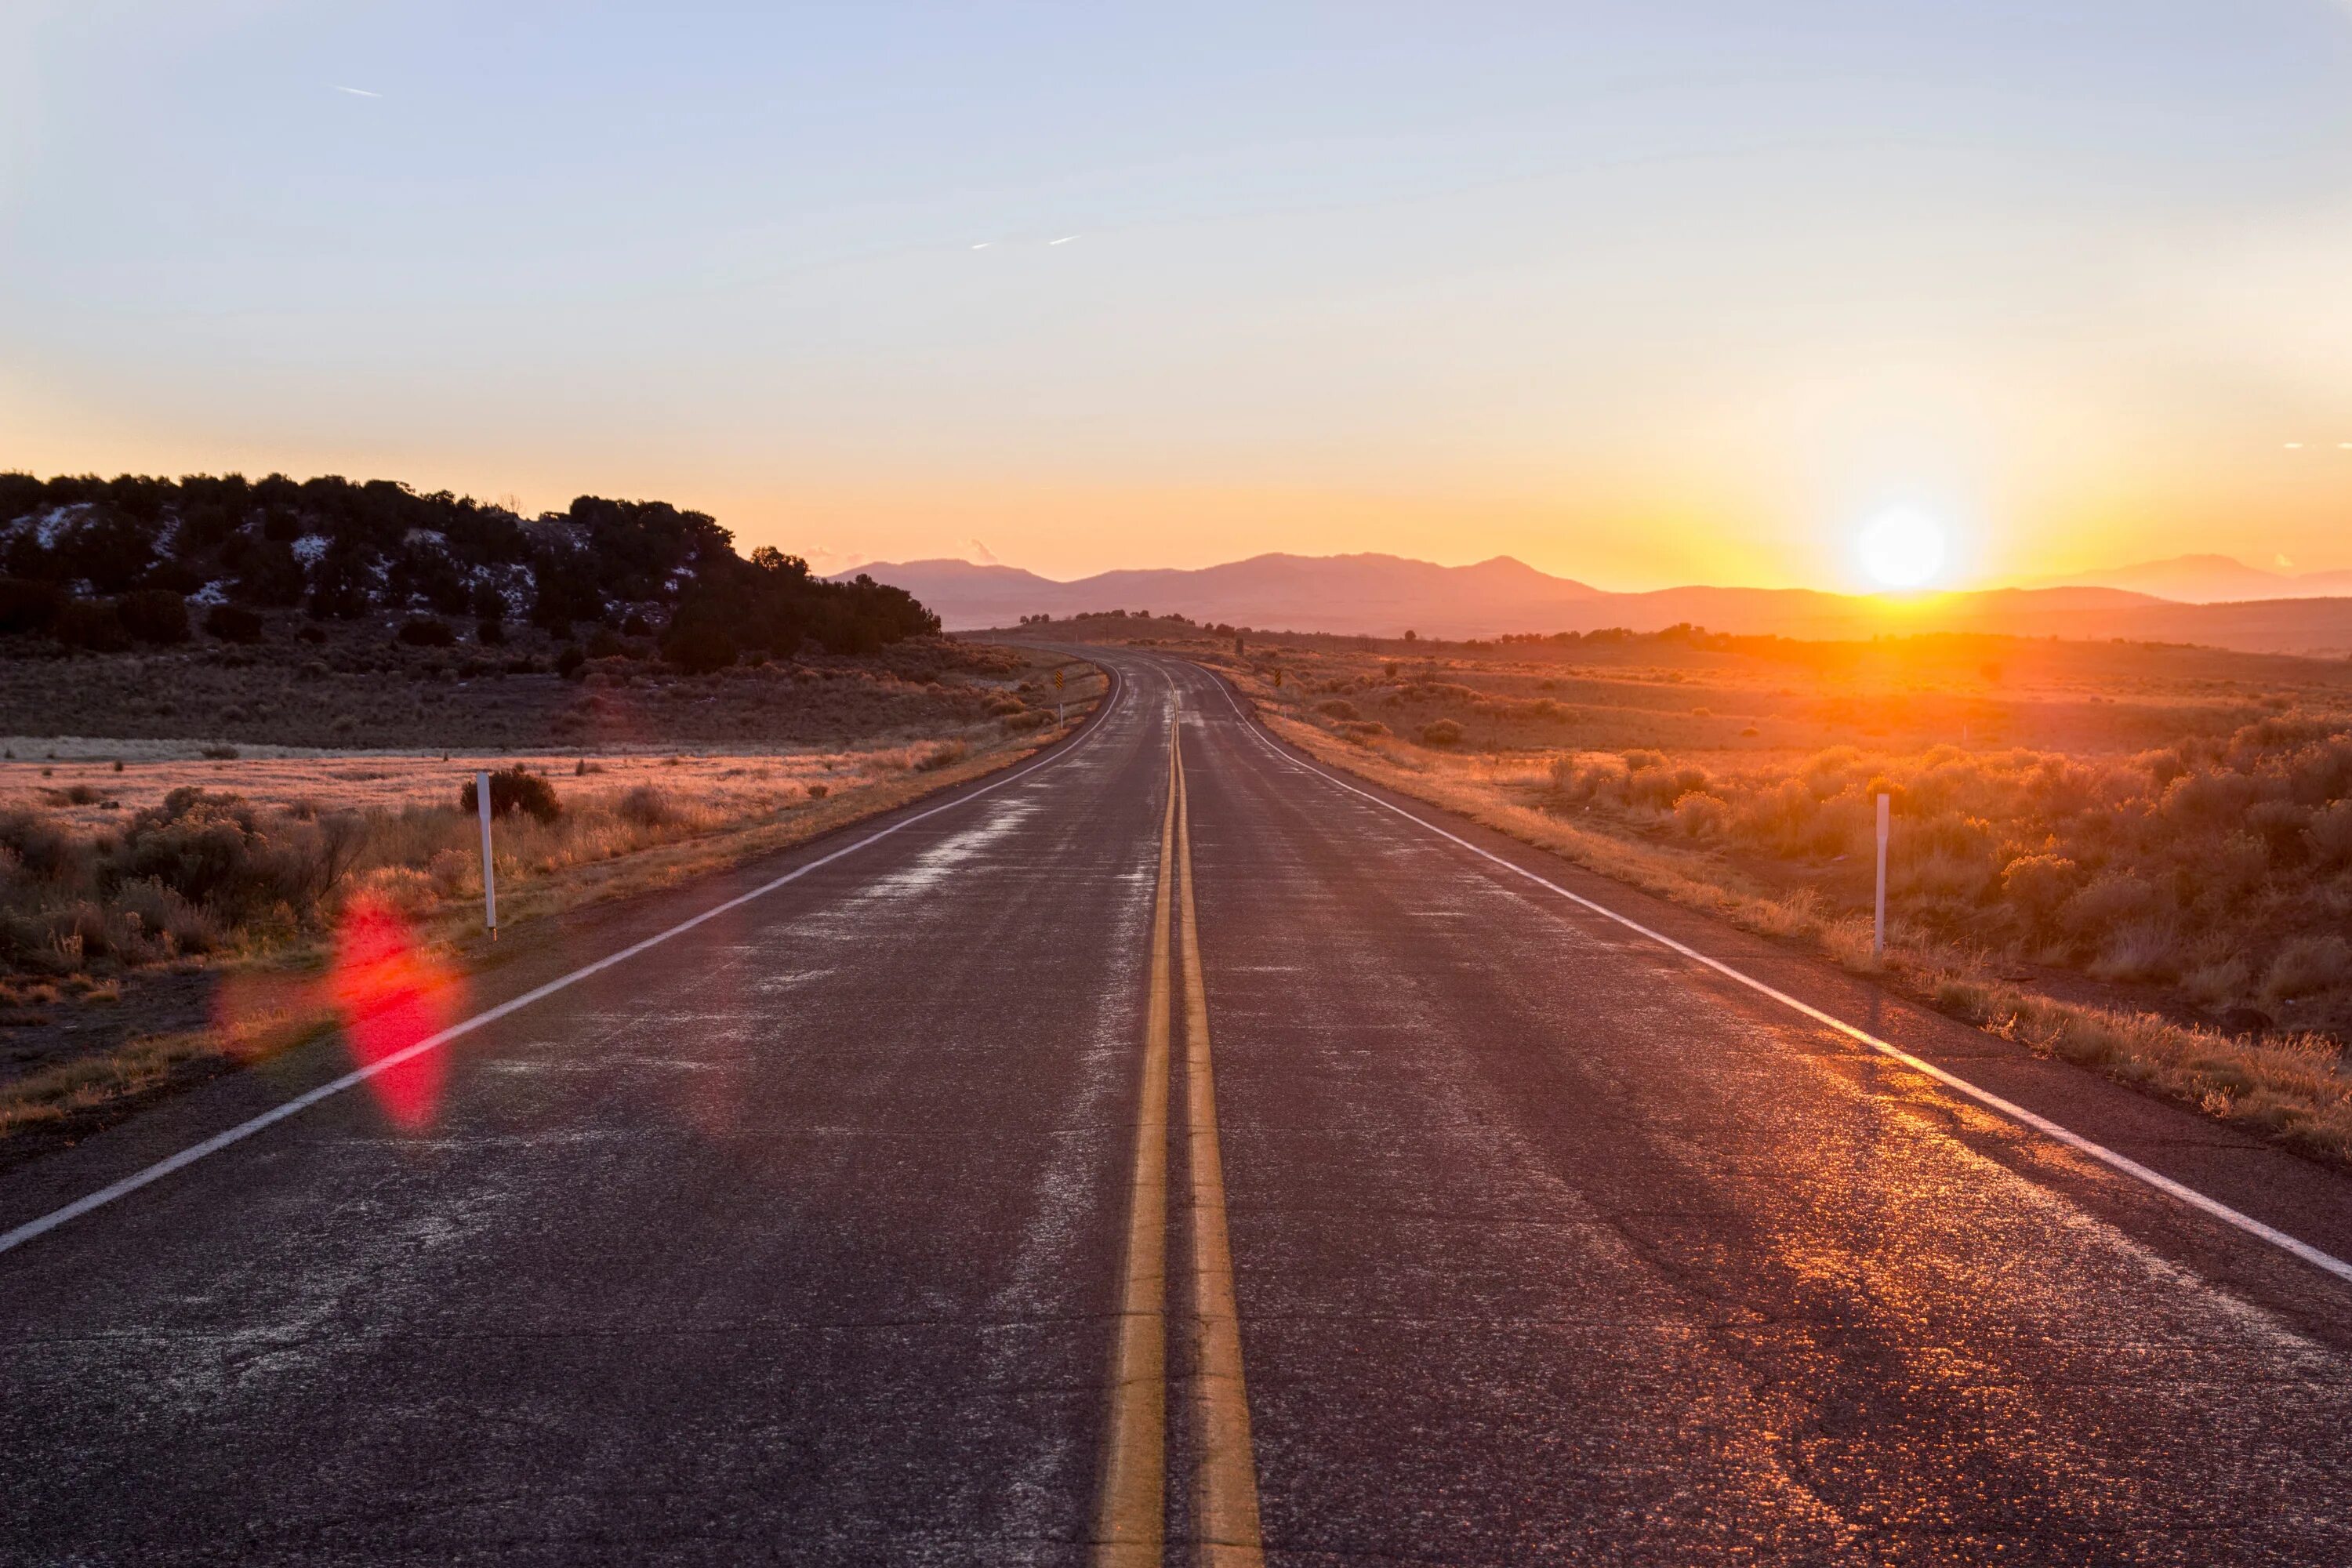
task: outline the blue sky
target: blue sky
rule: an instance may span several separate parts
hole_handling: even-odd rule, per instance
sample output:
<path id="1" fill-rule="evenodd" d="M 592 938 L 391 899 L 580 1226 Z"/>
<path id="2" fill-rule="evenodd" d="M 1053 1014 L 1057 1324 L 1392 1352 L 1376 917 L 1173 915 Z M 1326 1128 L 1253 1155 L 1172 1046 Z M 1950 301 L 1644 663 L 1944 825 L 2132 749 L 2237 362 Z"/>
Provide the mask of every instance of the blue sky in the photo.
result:
<path id="1" fill-rule="evenodd" d="M 2352 7 L 2329 0 L 1933 5 L 1897 0 L 1523 6 L 833 6 L 777 8 L 16 3 L 0 31 L 0 466 L 55 469 L 345 471 L 556 506 L 579 490 L 670 497 L 822 562 L 986 552 L 1058 575 L 1124 564 L 1197 564 L 1265 549 L 1381 549 L 1456 562 L 1503 552 L 1617 587 L 1693 580 L 1842 584 L 1859 520 L 1900 504 L 1948 521 L 1958 580 L 1990 580 L 2206 548 L 2308 567 L 2352 565 Z"/>

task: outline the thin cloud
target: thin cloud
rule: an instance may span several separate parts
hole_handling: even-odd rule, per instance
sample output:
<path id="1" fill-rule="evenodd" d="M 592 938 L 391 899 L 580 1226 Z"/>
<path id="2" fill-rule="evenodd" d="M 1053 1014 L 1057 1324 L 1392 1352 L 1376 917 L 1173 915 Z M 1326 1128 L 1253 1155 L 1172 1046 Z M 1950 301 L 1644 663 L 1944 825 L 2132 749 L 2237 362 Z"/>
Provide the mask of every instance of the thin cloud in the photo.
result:
<path id="1" fill-rule="evenodd" d="M 967 540 L 967 549 L 970 559 L 977 564 L 992 566 L 1002 564 L 998 557 L 977 537 Z"/>
<path id="2" fill-rule="evenodd" d="M 335 85 L 335 90 L 349 95 L 370 99 L 380 99 L 384 96 L 380 92 L 342 85 Z"/>

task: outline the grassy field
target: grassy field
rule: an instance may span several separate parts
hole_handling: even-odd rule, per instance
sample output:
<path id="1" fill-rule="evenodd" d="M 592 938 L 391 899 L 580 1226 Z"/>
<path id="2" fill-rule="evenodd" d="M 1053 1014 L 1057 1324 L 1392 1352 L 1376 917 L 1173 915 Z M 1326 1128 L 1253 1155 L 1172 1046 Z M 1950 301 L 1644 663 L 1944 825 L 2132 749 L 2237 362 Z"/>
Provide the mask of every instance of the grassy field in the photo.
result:
<path id="1" fill-rule="evenodd" d="M 434 752 L 449 749 L 542 752 L 679 748 L 716 750 L 861 743 L 894 731 L 912 739 L 983 719 L 987 703 L 1017 679 L 1004 649 L 936 637 L 914 638 L 858 658 L 812 653 L 690 676 L 662 661 L 652 640 L 602 631 L 576 646 L 519 631 L 506 647 L 403 645 L 382 626 L 304 623 L 296 636 L 253 647 L 201 642 L 105 656 L 19 657 L 0 661 L 0 736 L 16 758 L 195 755 L 199 749 Z"/>
<path id="2" fill-rule="evenodd" d="M 1279 732 L 1326 760 L 1560 852 L 1598 870 L 1806 946 L 1963 1017 L 2337 1161 L 2352 1161 L 2352 1076 L 2343 1071 L 2352 995 L 2352 663 L 2146 646 L 1958 636 L 1817 645 L 1683 631 L 1436 647 L 1328 637 L 1240 637 L 1170 621 L 1053 627 L 1055 634 L 1157 643 L 1232 675 Z M 1869 950 L 1874 795 L 1892 796 L 1891 950 L 1882 961 Z"/>
<path id="3" fill-rule="evenodd" d="M 1014 762 L 1059 736 L 1051 672 L 1064 667 L 1071 723 L 1102 695 L 1100 673 L 1046 655 L 991 648 L 930 695 L 932 721 L 910 727 L 898 693 L 880 694 L 864 715 L 829 696 L 824 723 L 847 743 L 504 752 L 338 752 L 248 742 L 250 756 L 210 742 L 15 739 L 0 765 L 0 1133 L 73 1132 L 98 1123 L 135 1095 L 274 1050 L 330 1026 L 341 1010 L 327 969 L 352 930 L 398 926 L 405 950 L 453 974 L 480 943 L 481 886 L 477 821 L 459 795 L 478 768 L 523 779 L 523 802 L 498 816 L 494 835 L 501 931 L 511 933 L 554 911 L 651 890 L 789 845 Z"/>

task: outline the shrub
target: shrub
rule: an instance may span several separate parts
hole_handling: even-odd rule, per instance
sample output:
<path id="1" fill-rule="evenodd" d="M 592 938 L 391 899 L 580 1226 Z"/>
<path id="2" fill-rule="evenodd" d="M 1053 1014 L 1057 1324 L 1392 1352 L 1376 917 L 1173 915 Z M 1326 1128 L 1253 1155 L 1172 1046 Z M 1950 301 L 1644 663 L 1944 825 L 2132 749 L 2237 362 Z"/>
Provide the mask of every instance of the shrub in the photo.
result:
<path id="1" fill-rule="evenodd" d="M 614 803 L 614 812 L 624 820 L 640 827 L 657 827 L 675 821 L 678 816 L 667 793 L 653 784 L 639 784 L 623 793 Z"/>
<path id="2" fill-rule="evenodd" d="M 1984 857 L 1943 847 L 1913 847 L 1901 856 L 1890 858 L 1890 885 L 1901 891 L 1963 904 L 1974 904 L 1995 883 L 1993 866 Z"/>
<path id="3" fill-rule="evenodd" d="M 356 881 L 348 907 L 367 910 L 391 910 L 412 919 L 425 914 L 441 891 L 428 872 L 409 866 L 385 866 L 373 868 Z"/>
<path id="4" fill-rule="evenodd" d="M 2352 864 L 2352 800 L 2339 800 L 2312 814 L 2304 830 L 2305 840 L 2312 858 L 2322 868 L 2331 869 Z"/>
<path id="5" fill-rule="evenodd" d="M 203 624 L 205 631 L 215 639 L 233 644 L 250 645 L 262 641 L 264 630 L 263 617 L 252 610 L 231 605 L 218 605 L 207 612 Z"/>
<path id="6" fill-rule="evenodd" d="M 221 946 L 225 936 L 217 920 L 161 880 L 150 878 L 127 881 L 115 891 L 115 904 L 127 921 L 135 922 L 135 930 L 157 938 L 165 955 L 210 952 Z"/>
<path id="7" fill-rule="evenodd" d="M 2168 901 L 2160 890 L 2132 869 L 2105 871 L 2070 898 L 2059 911 L 2058 921 L 2062 929 L 2077 937 L 2104 937 L 2118 926 L 2147 919 L 2160 912 Z"/>
<path id="8" fill-rule="evenodd" d="M 2179 776 L 2165 788 L 2159 809 L 2166 817 L 2189 826 L 2210 826 L 2236 823 L 2243 817 L 2257 791 L 2253 779 L 2233 773 L 2200 772 Z"/>
<path id="9" fill-rule="evenodd" d="M 2245 826 L 2249 835 L 2262 844 L 2267 862 L 2278 865 L 2291 865 L 2301 861 L 2306 849 L 2305 829 L 2312 815 L 2309 809 L 2287 799 L 2257 801 L 2246 813 Z"/>
<path id="10" fill-rule="evenodd" d="M 1550 788 L 1557 795 L 1574 797 L 1585 785 L 1587 771 L 1573 752 L 1561 752 L 1553 756 L 1548 769 Z"/>
<path id="11" fill-rule="evenodd" d="M 575 645 L 567 645 L 555 656 L 554 671 L 562 679 L 572 679 L 578 676 L 585 665 L 587 656 L 582 648 Z"/>
<path id="12" fill-rule="evenodd" d="M 142 810 L 135 816 L 119 852 L 116 874 L 125 879 L 150 879 L 194 903 L 218 899 L 230 905 L 241 904 L 247 889 L 237 885 L 252 880 L 256 848 L 260 834 L 255 815 L 240 796 L 184 786 L 171 792 L 161 805 Z"/>
<path id="13" fill-rule="evenodd" d="M 2218 1007 L 2246 993 L 2250 980 L 2250 973 L 2244 962 L 2237 957 L 2225 957 L 2197 964 L 2189 970 L 2182 978 L 2182 988 L 2192 1001 L 2208 1007 Z"/>
<path id="14" fill-rule="evenodd" d="M 93 863 L 90 845 L 37 813 L 21 810 L 0 812 L 0 867 L 11 881 L 22 877 L 55 883 L 79 882 L 89 877 Z"/>
<path id="15" fill-rule="evenodd" d="M 932 743 L 919 750 L 908 763 L 916 771 L 937 771 L 950 766 L 965 758 L 969 748 L 962 740 Z"/>
<path id="16" fill-rule="evenodd" d="M 1465 733 L 1462 724 L 1451 719 L 1439 719 L 1423 726 L 1420 734 L 1421 742 L 1429 747 L 1444 748 L 1457 745 L 1463 741 Z"/>
<path id="17" fill-rule="evenodd" d="M 1360 719 L 1359 710 L 1349 701 L 1340 699 L 1332 699 L 1318 704 L 1316 711 L 1338 721 L 1351 721 Z"/>
<path id="18" fill-rule="evenodd" d="M 163 645 L 184 643 L 190 637 L 190 626 L 185 598 L 180 594 L 164 589 L 140 589 L 125 594 L 117 602 L 118 615 L 128 635 L 137 641 Z"/>
<path id="19" fill-rule="evenodd" d="M 121 652 L 131 646 L 130 635 L 121 621 L 116 604 L 112 600 L 68 599 L 60 605 L 51 624 L 52 634 L 66 646 L 90 652 Z"/>
<path id="20" fill-rule="evenodd" d="M 709 621 L 696 621 L 673 630 L 662 642 L 662 656 L 681 671 L 690 675 L 707 674 L 734 665 L 739 652 L 734 639 L 722 628 Z"/>
<path id="21" fill-rule="evenodd" d="M 555 821 L 561 815 L 562 807 L 551 783 L 518 765 L 489 773 L 491 816 L 505 816 L 519 811 L 543 823 Z M 479 809 L 477 781 L 469 777 L 461 787 L 458 805 L 461 814 L 477 815 Z"/>
<path id="22" fill-rule="evenodd" d="M 0 577 L 0 635 L 18 635 L 37 633 L 48 629 L 65 601 L 63 592 L 52 584 L 15 577 Z"/>
<path id="23" fill-rule="evenodd" d="M 1627 791 L 1628 797 L 1633 803 L 1656 809 L 1666 809 L 1685 795 L 1706 791 L 1711 781 L 1705 770 L 1693 765 L 1671 770 L 1661 767 L 1645 768 L 1629 773 Z"/>
<path id="24" fill-rule="evenodd" d="M 486 617 L 478 620 L 476 630 L 476 639 L 478 644 L 488 647 L 503 646 L 507 640 L 507 634 L 502 621 L 495 617 Z"/>
<path id="25" fill-rule="evenodd" d="M 2002 892 L 2021 920 L 2031 928 L 2047 928 L 2054 920 L 2059 910 L 2081 885 L 2082 874 L 2077 863 L 2069 858 L 2048 853 L 2018 857 L 2002 872 Z"/>
<path id="26" fill-rule="evenodd" d="M 2336 988 L 2352 982 L 2352 950 L 2341 935 L 2329 933 L 2295 939 L 2281 948 L 2264 975 L 2260 993 L 2266 1003 L 2275 1004 Z"/>
<path id="27" fill-rule="evenodd" d="M 2091 966 L 2091 973 L 2101 979 L 2126 981 L 2169 980 L 2179 977 L 2182 968 L 2181 945 L 2178 931 L 2165 921 L 2148 921 L 2122 926 L 2105 936 Z"/>
<path id="28" fill-rule="evenodd" d="M 1674 802 L 1673 815 L 1676 828 L 1687 837 L 1707 838 L 1718 837 L 1728 820 L 1729 809 L 1724 801 L 1701 791 L 1692 791 L 1682 795 Z"/>
<path id="29" fill-rule="evenodd" d="M 136 813 L 101 869 L 100 884 L 110 889 L 147 879 L 222 920 L 242 923 L 280 906 L 297 916 L 305 915 L 332 890 L 365 847 L 365 831 L 360 818 L 348 813 L 307 823 L 285 817 L 266 820 L 240 796 L 184 786 L 170 793 L 160 805 Z"/>
<path id="30" fill-rule="evenodd" d="M 2208 843 L 2200 851 L 2196 846 L 2179 846 L 2179 853 L 2204 895 L 2201 902 L 2225 907 L 2256 889 L 2269 870 L 2271 854 L 2262 840 L 2241 831 L 2225 836 L 2219 843 Z"/>
<path id="31" fill-rule="evenodd" d="M 401 625 L 395 635 L 398 641 L 406 646 L 431 647 L 451 647 L 456 641 L 456 632 L 445 622 L 431 616 L 412 617 Z"/>

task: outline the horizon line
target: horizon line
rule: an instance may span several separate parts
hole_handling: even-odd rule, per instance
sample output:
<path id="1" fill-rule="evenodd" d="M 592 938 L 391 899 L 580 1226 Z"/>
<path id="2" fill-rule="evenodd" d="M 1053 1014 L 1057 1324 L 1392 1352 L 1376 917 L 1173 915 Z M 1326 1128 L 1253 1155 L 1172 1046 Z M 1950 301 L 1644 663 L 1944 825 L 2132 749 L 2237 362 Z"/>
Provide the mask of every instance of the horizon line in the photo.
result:
<path id="1" fill-rule="evenodd" d="M 1060 577 L 999 559 L 983 561 L 950 554 L 863 561 L 818 573 L 834 579 L 882 569 L 950 565 L 1020 574 L 1054 587 L 1072 587 L 1111 574 L 1136 573 L 1197 574 L 1272 559 L 1314 562 L 1381 560 L 1452 573 L 1506 563 L 1555 583 L 1611 597 L 1638 597 L 1696 590 L 1780 594 L 1807 594 L 1915 605 L 1940 598 L 2001 593 L 2034 593 L 2090 590 L 2169 603 L 2251 603 L 2352 596 L 2352 567 L 2327 567 L 2289 573 L 2257 567 L 2220 552 L 2196 552 L 2068 574 L 2002 578 L 1902 589 L 1686 580 L 1648 588 L 1612 588 L 1584 578 L 1559 575 L 1505 552 L 1466 563 L 1448 563 L 1387 551 L 1336 552 L 1319 554 L 1273 549 L 1199 566 L 1160 565 L 1112 566 L 1070 577 Z M 2207 561 L 2225 569 L 2286 587 L 2315 579 L 2345 578 L 2341 589 L 2276 594 L 2259 599 L 2178 599 L 2153 590 L 2085 580 Z"/>

